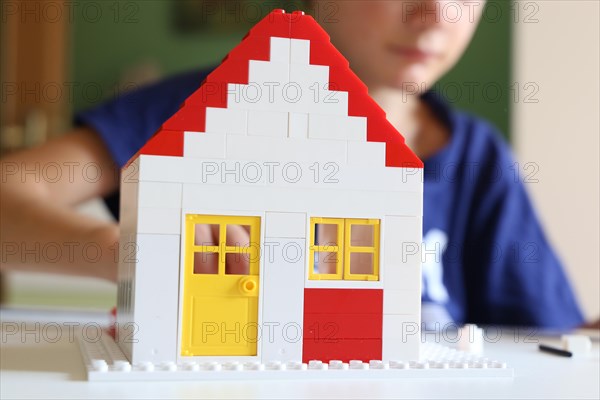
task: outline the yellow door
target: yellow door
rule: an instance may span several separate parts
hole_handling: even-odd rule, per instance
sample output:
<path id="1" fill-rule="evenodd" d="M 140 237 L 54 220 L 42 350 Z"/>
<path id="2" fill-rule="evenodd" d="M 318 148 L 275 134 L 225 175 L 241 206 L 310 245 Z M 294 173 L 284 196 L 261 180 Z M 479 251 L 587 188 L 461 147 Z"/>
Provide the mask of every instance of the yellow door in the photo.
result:
<path id="1" fill-rule="evenodd" d="M 248 356 L 257 355 L 260 236 L 260 217 L 197 215 L 186 215 L 185 260 L 183 286 L 182 344 L 181 355 L 186 356 Z"/>

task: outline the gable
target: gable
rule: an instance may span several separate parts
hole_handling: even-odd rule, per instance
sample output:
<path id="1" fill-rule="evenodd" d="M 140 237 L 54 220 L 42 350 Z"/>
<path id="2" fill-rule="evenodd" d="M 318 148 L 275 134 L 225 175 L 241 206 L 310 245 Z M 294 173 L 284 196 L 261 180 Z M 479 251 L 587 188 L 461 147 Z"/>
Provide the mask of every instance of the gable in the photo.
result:
<path id="1" fill-rule="evenodd" d="M 256 25 L 205 80 L 199 89 L 189 96 L 177 112 L 163 124 L 155 134 L 129 162 L 141 154 L 173 156 L 184 156 L 186 132 L 237 135 L 300 137 L 315 139 L 379 142 L 385 143 L 385 167 L 423 168 L 423 164 L 408 147 L 399 132 L 387 121 L 385 113 L 369 96 L 367 88 L 350 69 L 347 61 L 330 42 L 328 34 L 310 17 L 299 11 L 288 15 L 282 10 L 275 10 Z M 296 120 L 303 127 L 299 133 L 294 129 Z M 287 119 L 285 124 L 278 118 L 285 113 Z M 303 132 L 305 124 L 307 132 Z"/>

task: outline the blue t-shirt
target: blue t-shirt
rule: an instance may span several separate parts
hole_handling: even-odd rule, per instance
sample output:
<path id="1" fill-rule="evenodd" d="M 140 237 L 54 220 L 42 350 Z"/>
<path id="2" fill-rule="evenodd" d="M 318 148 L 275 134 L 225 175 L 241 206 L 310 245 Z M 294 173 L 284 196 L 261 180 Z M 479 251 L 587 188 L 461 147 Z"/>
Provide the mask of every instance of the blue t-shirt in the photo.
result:
<path id="1" fill-rule="evenodd" d="M 427 93 L 422 98 L 451 132 L 450 142 L 441 151 L 425 161 L 424 175 L 423 266 L 423 304 L 436 305 L 452 321 L 463 323 L 493 324 L 569 328 L 583 324 L 583 318 L 561 265 L 546 238 L 525 191 L 518 165 L 495 128 L 481 119 L 453 110 L 435 94 Z M 121 167 L 144 145 L 147 140 L 179 107 L 189 95 L 199 87 L 208 71 L 197 71 L 176 76 L 160 83 L 133 92 L 77 115 L 76 122 L 92 127 L 100 135 L 116 163 Z M 118 193 L 106 200 L 115 216 L 118 211 Z"/>

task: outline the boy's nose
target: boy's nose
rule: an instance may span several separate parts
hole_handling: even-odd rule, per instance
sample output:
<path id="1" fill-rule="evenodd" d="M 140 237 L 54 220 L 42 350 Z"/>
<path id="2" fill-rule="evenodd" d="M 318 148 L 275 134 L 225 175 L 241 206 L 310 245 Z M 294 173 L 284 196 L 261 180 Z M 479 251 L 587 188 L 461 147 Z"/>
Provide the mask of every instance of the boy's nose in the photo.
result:
<path id="1" fill-rule="evenodd" d="M 444 6 L 447 1 L 429 0 L 409 0 L 402 2 L 402 23 L 406 24 L 415 29 L 424 29 L 443 22 L 444 18 L 443 14 Z M 459 7 L 458 2 L 457 1 L 455 7 Z"/>

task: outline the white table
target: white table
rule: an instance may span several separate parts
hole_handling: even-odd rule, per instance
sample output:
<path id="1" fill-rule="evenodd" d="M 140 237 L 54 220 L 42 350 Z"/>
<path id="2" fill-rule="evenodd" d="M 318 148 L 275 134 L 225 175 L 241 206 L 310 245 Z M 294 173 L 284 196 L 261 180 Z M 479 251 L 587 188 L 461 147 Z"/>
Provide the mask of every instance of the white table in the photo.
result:
<path id="1" fill-rule="evenodd" d="M 600 398 L 600 352 L 597 332 L 588 332 L 595 336 L 592 354 L 586 357 L 565 358 L 537 351 L 537 340 L 557 345 L 557 337 L 541 337 L 519 338 L 515 344 L 513 332 L 505 334 L 497 343 L 486 343 L 484 354 L 488 357 L 505 361 L 515 370 L 514 379 L 433 379 L 304 381 L 167 382 L 87 382 L 77 342 L 71 342 L 64 321 L 83 323 L 91 321 L 107 322 L 105 314 L 28 312 L 9 310 L 1 310 L 2 336 L 0 359 L 0 399 L 21 398 L 247 398 L 486 398 Z M 31 326 L 31 320 L 40 321 L 39 335 L 12 333 L 15 327 L 27 320 Z M 49 321 L 62 327 L 63 335 L 57 340 L 54 334 L 56 325 L 46 325 Z"/>

